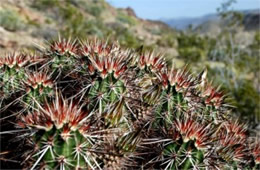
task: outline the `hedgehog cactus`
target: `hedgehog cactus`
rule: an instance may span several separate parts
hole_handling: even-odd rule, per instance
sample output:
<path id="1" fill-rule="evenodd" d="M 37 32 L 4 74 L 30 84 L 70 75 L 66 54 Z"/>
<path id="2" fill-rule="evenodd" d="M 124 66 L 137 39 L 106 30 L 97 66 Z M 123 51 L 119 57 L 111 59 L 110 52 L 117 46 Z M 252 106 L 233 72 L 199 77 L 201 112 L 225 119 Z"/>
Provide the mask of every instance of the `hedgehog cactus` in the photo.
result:
<path id="1" fill-rule="evenodd" d="M 1 138 L 6 141 L 6 145 L 1 146 L 1 159 L 7 161 L 3 166 L 9 167 L 8 161 L 19 163 L 18 167 L 29 169 L 167 169 L 228 169 L 232 168 L 260 169 L 260 140 L 249 136 L 245 125 L 233 120 L 229 106 L 225 101 L 226 96 L 218 88 L 214 88 L 208 81 L 206 77 L 207 71 L 203 71 L 196 76 L 189 73 L 187 68 L 177 69 L 168 65 L 162 56 L 151 53 L 145 53 L 139 54 L 132 51 L 123 49 L 118 44 L 110 44 L 95 40 L 86 42 L 61 39 L 42 50 L 37 55 L 15 54 L 0 58 L 1 102 Z"/>

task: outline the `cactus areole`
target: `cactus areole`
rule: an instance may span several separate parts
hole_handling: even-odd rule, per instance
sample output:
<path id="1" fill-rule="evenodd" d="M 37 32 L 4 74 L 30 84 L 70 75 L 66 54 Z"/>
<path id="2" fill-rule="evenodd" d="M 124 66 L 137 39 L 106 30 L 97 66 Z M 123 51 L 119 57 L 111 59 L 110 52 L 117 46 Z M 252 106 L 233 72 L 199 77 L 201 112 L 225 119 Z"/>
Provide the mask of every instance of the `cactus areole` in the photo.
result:
<path id="1" fill-rule="evenodd" d="M 123 49 L 117 44 L 112 44 L 96 40 L 84 41 L 60 39 L 34 54 L 21 54 L 15 53 L 0 57 L 0 91 L 1 139 L 6 142 L 1 146 L 0 158 L 6 168 L 14 166 L 26 169 L 156 169 L 260 169 L 260 142 L 258 138 L 249 136 L 246 126 L 238 121 L 233 119 L 231 109 L 225 101 L 226 95 L 207 80 L 206 69 L 197 75 L 189 73 L 187 67 L 177 69 L 167 64 L 163 57 L 153 52 L 145 52 L 137 53 L 132 50 Z"/>

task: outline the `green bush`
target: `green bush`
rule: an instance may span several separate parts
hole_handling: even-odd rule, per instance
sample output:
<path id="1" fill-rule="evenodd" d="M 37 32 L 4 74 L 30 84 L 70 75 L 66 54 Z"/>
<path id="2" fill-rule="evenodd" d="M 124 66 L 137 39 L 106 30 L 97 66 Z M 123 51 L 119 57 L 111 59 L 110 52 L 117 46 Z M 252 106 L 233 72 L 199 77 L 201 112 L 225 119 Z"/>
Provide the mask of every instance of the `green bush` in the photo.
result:
<path id="1" fill-rule="evenodd" d="M 0 26 L 1 26 L 5 29 L 10 31 L 14 31 L 21 30 L 25 28 L 26 28 L 26 24 L 25 22 L 19 15 L 16 11 L 9 9 L 1 9 L 0 12 Z"/>
<path id="2" fill-rule="evenodd" d="M 206 58 L 206 55 L 208 47 L 208 39 L 207 37 L 205 38 L 197 34 L 191 33 L 192 34 L 184 33 L 180 33 L 177 38 L 178 44 L 178 50 L 180 57 L 186 61 L 191 62 L 198 62 L 201 60 Z"/>
<path id="3" fill-rule="evenodd" d="M 88 12 L 94 16 L 96 17 L 100 17 L 102 12 L 102 8 L 97 5 L 87 5 L 89 4 L 85 5 L 88 7 L 85 8 L 87 12 Z"/>
<path id="4" fill-rule="evenodd" d="M 127 47 L 136 48 L 140 46 L 141 44 L 140 40 L 138 40 L 138 38 L 131 32 L 126 28 L 118 28 L 114 31 L 116 31 L 116 35 L 119 42 L 122 46 Z"/>
<path id="5" fill-rule="evenodd" d="M 40 10 L 46 10 L 46 9 L 54 7 L 59 5 L 60 1 L 59 3 L 59 0 L 34 0 L 32 4 L 32 7 L 36 8 Z"/>
<path id="6" fill-rule="evenodd" d="M 156 44 L 163 47 L 168 47 L 172 48 L 177 46 L 176 38 L 174 34 L 170 33 L 165 34 L 161 35 L 161 38 L 157 40 Z"/>
<path id="7" fill-rule="evenodd" d="M 137 23 L 136 19 L 131 16 L 129 16 L 121 12 L 118 12 L 117 19 L 118 21 L 129 25 L 132 26 L 137 24 Z"/>

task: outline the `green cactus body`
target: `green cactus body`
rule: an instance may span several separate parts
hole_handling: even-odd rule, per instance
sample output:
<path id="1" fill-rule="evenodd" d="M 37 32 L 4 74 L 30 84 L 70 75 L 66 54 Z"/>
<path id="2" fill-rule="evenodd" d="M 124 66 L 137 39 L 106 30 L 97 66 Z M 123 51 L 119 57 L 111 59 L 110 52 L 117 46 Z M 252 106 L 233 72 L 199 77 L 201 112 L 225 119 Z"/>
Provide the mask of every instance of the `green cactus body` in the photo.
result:
<path id="1" fill-rule="evenodd" d="M 8 94 L 11 91 L 15 91 L 19 88 L 22 88 L 18 86 L 20 82 L 24 77 L 24 68 L 14 68 L 17 66 L 11 67 L 5 65 L 4 67 L 0 68 L 1 72 L 2 70 L 1 78 L 0 76 L 2 84 L 3 82 L 3 88 L 2 86 L 4 93 Z"/>
<path id="2" fill-rule="evenodd" d="M 190 169 L 197 166 L 199 167 L 199 165 L 203 163 L 203 151 L 196 149 L 196 148 L 193 141 L 188 141 L 190 142 L 185 142 L 180 145 L 176 143 L 172 143 L 168 145 L 164 148 L 164 155 L 168 161 L 166 164 L 166 168 L 169 169 Z"/>
<path id="3" fill-rule="evenodd" d="M 238 121 L 233 121 L 230 109 L 225 103 L 225 95 L 218 88 L 214 88 L 206 79 L 206 70 L 195 76 L 189 73 L 187 67 L 179 69 L 169 66 L 161 56 L 154 53 L 146 53 L 138 54 L 130 50 L 121 49 L 118 45 L 96 40 L 92 41 L 75 41 L 60 39 L 51 44 L 38 58 L 24 55 L 11 55 L 0 58 L 0 78 L 1 82 L 0 91 L 5 97 L 0 98 L 3 102 L 0 111 L 7 117 L 1 117 L 4 122 L 1 126 L 6 129 L 11 127 L 15 130 L 0 131 L 1 136 L 8 141 L 14 138 L 21 143 L 15 147 L 23 153 L 18 156 L 19 167 L 29 169 L 152 169 L 259 169 L 260 157 L 260 151 L 259 138 L 249 138 L 246 127 Z M 8 154 L 15 154 L 12 148 L 5 146 Z M 16 103 L 7 103 L 16 99 Z M 15 120 L 9 118 L 15 116 Z"/>
<path id="4" fill-rule="evenodd" d="M 57 168 L 57 164 L 58 165 L 62 167 L 65 166 L 65 169 L 70 169 L 74 167 L 82 168 L 83 169 L 89 166 L 89 164 L 94 166 L 94 162 L 90 159 L 93 157 L 90 152 L 88 156 L 87 154 L 87 150 L 92 147 L 91 146 L 92 144 L 87 142 L 84 139 L 83 135 L 78 132 L 79 131 L 71 132 L 70 131 L 69 137 L 65 139 L 66 138 L 61 138 L 62 132 L 62 130 L 59 130 L 54 128 L 49 131 L 45 132 L 45 133 L 38 142 L 39 142 L 39 147 L 41 148 L 47 145 L 40 143 L 44 141 L 51 143 L 51 146 L 42 158 L 42 161 L 46 169 L 53 169 Z M 84 157 L 88 157 L 90 163 L 86 162 Z M 40 155 L 38 155 L 33 158 L 36 160 L 40 158 Z"/>

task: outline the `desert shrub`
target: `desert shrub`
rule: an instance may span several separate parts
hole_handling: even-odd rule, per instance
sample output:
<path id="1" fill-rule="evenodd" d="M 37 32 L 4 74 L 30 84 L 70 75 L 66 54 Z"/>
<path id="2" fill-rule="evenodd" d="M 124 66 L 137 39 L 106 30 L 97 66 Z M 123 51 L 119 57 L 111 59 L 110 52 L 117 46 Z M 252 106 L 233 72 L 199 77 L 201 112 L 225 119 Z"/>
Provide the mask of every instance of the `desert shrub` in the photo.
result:
<path id="1" fill-rule="evenodd" d="M 6 30 L 13 31 L 22 30 L 26 28 L 26 23 L 24 19 L 22 19 L 16 11 L 9 9 L 0 9 L 0 26 L 6 29 Z"/>
<path id="2" fill-rule="evenodd" d="M 96 17 L 100 17 L 102 13 L 102 6 L 94 4 L 90 4 L 86 3 L 85 6 L 85 8 L 84 8 L 87 12 Z"/>
<path id="3" fill-rule="evenodd" d="M 177 47 L 176 35 L 172 33 L 166 33 L 168 34 L 163 34 L 162 33 L 161 38 L 158 39 L 156 43 L 157 44 L 160 46 L 164 47 L 168 47 L 173 48 Z"/>
<path id="4" fill-rule="evenodd" d="M 45 10 L 51 8 L 52 8 L 59 5 L 60 1 L 59 3 L 59 0 L 33 0 L 32 7 L 36 8 L 40 10 Z"/>
<path id="5" fill-rule="evenodd" d="M 208 44 L 207 42 L 207 38 L 204 38 L 199 35 L 193 33 L 189 34 L 184 33 L 180 33 L 177 38 L 178 46 L 178 50 L 180 57 L 186 61 L 191 62 L 197 62 L 203 60 L 201 59 L 205 59 L 207 51 Z"/>
<path id="6" fill-rule="evenodd" d="M 136 25 L 137 22 L 136 19 L 131 16 L 129 16 L 125 14 L 122 12 L 118 12 L 117 16 L 117 20 L 120 22 L 127 24 L 131 26 Z"/>

